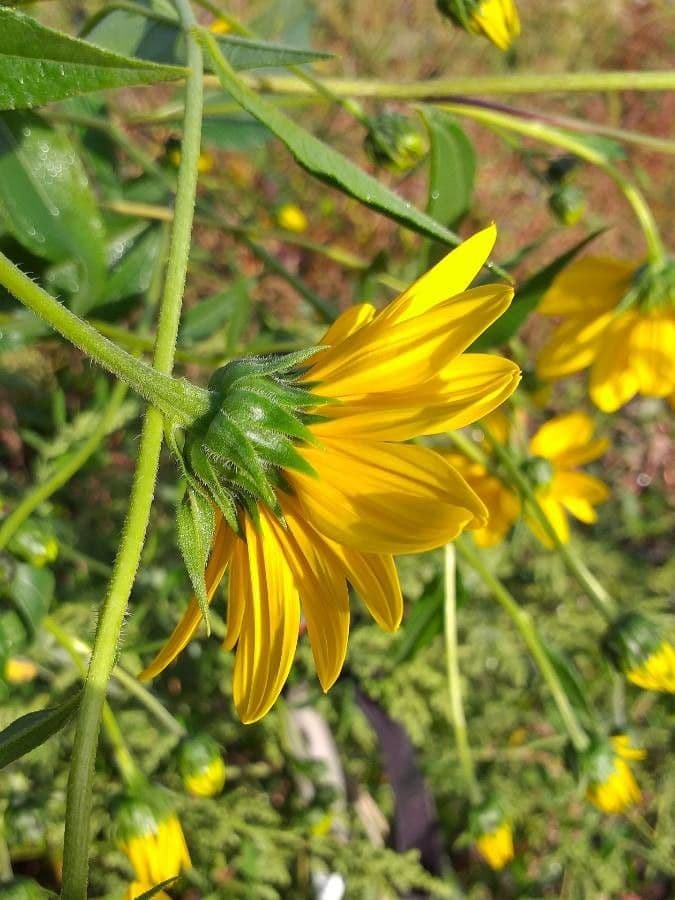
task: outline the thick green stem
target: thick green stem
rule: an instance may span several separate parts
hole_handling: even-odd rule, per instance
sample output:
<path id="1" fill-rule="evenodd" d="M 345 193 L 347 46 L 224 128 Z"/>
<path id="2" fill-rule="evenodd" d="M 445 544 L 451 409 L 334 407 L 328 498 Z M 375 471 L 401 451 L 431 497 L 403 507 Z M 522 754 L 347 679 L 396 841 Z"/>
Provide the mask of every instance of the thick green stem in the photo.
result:
<path id="1" fill-rule="evenodd" d="M 570 738 L 576 749 L 582 751 L 588 746 L 589 740 L 580 724 L 552 663 L 541 642 L 531 618 L 527 612 L 523 610 L 504 586 L 489 570 L 484 564 L 478 553 L 472 548 L 468 540 L 462 537 L 456 541 L 457 552 L 478 574 L 497 601 L 508 614 L 526 644 L 550 691 Z"/>
<path id="2" fill-rule="evenodd" d="M 27 493 L 0 527 L 0 549 L 4 548 L 33 511 L 58 490 L 83 466 L 99 446 L 112 426 L 115 416 L 127 393 L 127 386 L 119 381 L 113 388 L 107 404 L 100 416 L 98 423 L 90 435 L 77 449 L 64 459 L 51 475 Z"/>
<path id="3" fill-rule="evenodd" d="M 481 798 L 469 741 L 461 694 L 461 687 L 458 654 L 456 604 L 456 585 L 455 552 L 453 544 L 447 544 L 445 549 L 444 598 L 444 618 L 447 674 L 451 711 L 451 716 L 459 761 L 467 786 L 470 800 L 474 804 L 479 803 Z"/>
<path id="4" fill-rule="evenodd" d="M 485 424 L 481 422 L 481 427 L 497 458 L 502 465 L 512 483 L 517 489 L 569 569 L 586 591 L 598 610 L 608 622 L 614 622 L 617 612 L 617 604 L 608 592 L 568 544 L 563 544 L 541 506 L 531 485 L 512 458 L 509 452 L 492 434 Z"/>
<path id="5" fill-rule="evenodd" d="M 210 400 L 208 392 L 185 381 L 171 378 L 155 359 L 154 368 L 137 359 L 115 344 L 69 310 L 17 268 L 4 254 L 0 253 L 0 284 L 65 338 L 163 412 L 167 416 L 182 425 L 189 425 L 210 409 Z"/>
<path id="6" fill-rule="evenodd" d="M 66 900 L 85 900 L 87 892 L 89 845 L 89 822 L 91 809 L 94 767 L 102 712 L 108 683 L 114 664 L 124 616 L 138 566 L 149 519 L 163 435 L 164 421 L 159 411 L 152 406 L 146 414 L 128 513 L 110 584 L 101 612 L 79 713 L 69 776 L 64 851 L 64 876 L 62 897 Z M 197 184 L 197 166 L 200 152 L 203 97 L 203 65 L 202 52 L 191 32 L 195 22 L 188 0 L 175 0 L 185 32 L 189 72 L 186 83 L 186 105 L 175 212 L 153 361 L 155 369 L 168 376 L 172 369 L 183 293 L 187 269 Z"/>
<path id="7" fill-rule="evenodd" d="M 644 234 L 650 260 L 659 263 L 665 256 L 665 249 L 651 210 L 639 189 L 614 165 L 600 152 L 572 135 L 539 121 L 525 120 L 513 114 L 493 110 L 468 102 L 442 104 L 442 108 L 461 116 L 465 116 L 494 128 L 506 129 L 531 138 L 566 150 L 600 168 L 613 179 L 630 205 Z"/>

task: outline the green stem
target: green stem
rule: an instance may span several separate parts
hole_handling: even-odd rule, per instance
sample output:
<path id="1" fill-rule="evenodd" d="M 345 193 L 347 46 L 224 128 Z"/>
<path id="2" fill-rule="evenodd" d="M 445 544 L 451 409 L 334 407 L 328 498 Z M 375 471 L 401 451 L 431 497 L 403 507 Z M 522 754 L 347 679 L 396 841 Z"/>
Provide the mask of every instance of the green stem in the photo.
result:
<path id="1" fill-rule="evenodd" d="M 130 784 L 138 780 L 140 772 L 127 746 L 115 717 L 107 701 L 104 703 L 102 720 L 105 732 L 112 749 L 115 762 L 125 782 Z M 48 616 L 41 622 L 44 628 L 68 654 L 83 680 L 86 678 L 86 669 L 83 661 L 74 644 L 74 640 Z"/>
<path id="2" fill-rule="evenodd" d="M 50 476 L 27 493 L 0 527 L 0 549 L 4 548 L 13 536 L 34 510 L 59 489 L 83 466 L 95 451 L 111 428 L 116 414 L 126 396 L 127 386 L 119 381 L 115 386 L 94 430 L 78 449 L 65 458 Z"/>
<path id="3" fill-rule="evenodd" d="M 523 610 L 504 586 L 489 570 L 466 538 L 460 537 L 456 542 L 457 552 L 476 572 L 511 619 L 526 644 L 550 691 L 571 740 L 577 750 L 582 751 L 588 746 L 589 739 L 580 724 L 552 663 L 542 644 L 529 614 Z"/>
<path id="4" fill-rule="evenodd" d="M 208 392 L 183 380 L 177 380 L 166 374 L 166 369 L 161 365 L 162 353 L 152 367 L 137 359 L 115 344 L 73 313 L 19 270 L 4 254 L 0 253 L 0 283 L 14 296 L 69 341 L 159 409 L 169 418 L 183 425 L 189 425 L 210 409 L 210 401 Z M 170 256 L 169 267 L 173 264 Z"/>
<path id="5" fill-rule="evenodd" d="M 149 519 L 163 436 L 164 422 L 161 414 L 152 406 L 146 413 L 130 502 L 122 537 L 112 576 L 100 616 L 78 718 L 68 784 L 64 853 L 64 876 L 62 897 L 66 900 L 86 900 L 89 850 L 89 823 L 92 799 L 93 775 L 101 718 L 107 687 L 113 668 L 125 612 L 139 563 Z M 188 0 L 175 0 L 185 32 L 189 72 L 186 82 L 186 103 L 175 212 L 153 361 L 155 369 L 166 376 L 171 374 L 188 261 L 197 182 L 197 168 L 200 151 L 203 96 L 203 61 L 201 49 L 191 33 L 196 24 Z"/>
<path id="6" fill-rule="evenodd" d="M 503 75 L 465 76 L 400 83 L 375 79 L 322 78 L 324 86 L 338 96 L 384 99 L 442 101 L 450 95 L 463 94 L 483 95 L 488 94 L 599 92 L 625 91 L 628 85 L 632 91 L 672 91 L 675 87 L 675 74 L 672 70 L 654 71 L 631 71 L 547 73 L 528 73 Z M 296 78 L 280 75 L 265 74 L 245 77 L 249 86 L 277 94 L 303 95 L 313 93 L 313 88 Z M 217 80 L 212 76 L 207 76 L 207 82 L 210 87 Z"/>
<path id="7" fill-rule="evenodd" d="M 114 679 L 118 681 L 121 686 L 142 705 L 163 725 L 172 733 L 178 737 L 183 737 L 186 733 L 185 728 L 141 682 L 118 663 L 114 667 L 111 674 Z M 42 620 L 45 628 L 70 654 L 77 653 L 81 657 L 89 658 L 92 651 L 91 647 L 79 638 L 73 636 L 60 626 L 50 615 Z"/>
<path id="8" fill-rule="evenodd" d="M 565 562 L 568 568 L 586 591 L 598 610 L 608 622 L 613 622 L 617 613 L 617 603 L 570 546 L 561 541 L 541 506 L 532 487 L 512 458 L 510 453 L 492 434 L 485 424 L 481 422 L 481 428 L 495 455 L 508 475 L 512 483 L 517 489 L 542 527 L 555 548 Z"/>
<path id="9" fill-rule="evenodd" d="M 447 673 L 452 722 L 460 765 L 467 785 L 470 801 L 474 804 L 479 803 L 481 798 L 469 741 L 461 694 L 461 687 L 458 654 L 457 632 L 455 550 L 451 543 L 445 546 L 444 597 L 444 617 Z"/>
<path id="10" fill-rule="evenodd" d="M 442 108 L 461 116 L 465 116 L 494 128 L 503 128 L 531 138 L 566 150 L 600 168 L 613 179 L 630 205 L 644 234 L 650 260 L 659 263 L 665 256 L 665 250 L 652 213 L 641 192 L 628 178 L 599 151 L 565 132 L 539 121 L 526 121 L 515 115 L 490 109 L 467 102 L 442 104 Z"/>

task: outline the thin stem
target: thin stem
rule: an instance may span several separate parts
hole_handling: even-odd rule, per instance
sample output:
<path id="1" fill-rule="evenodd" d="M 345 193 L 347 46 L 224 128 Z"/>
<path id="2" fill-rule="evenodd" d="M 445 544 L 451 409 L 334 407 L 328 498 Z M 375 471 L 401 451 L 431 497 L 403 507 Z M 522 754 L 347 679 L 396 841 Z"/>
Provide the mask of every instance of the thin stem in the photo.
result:
<path id="1" fill-rule="evenodd" d="M 617 613 L 617 603 L 570 546 L 561 541 L 541 506 L 531 485 L 519 469 L 508 450 L 498 441 L 483 421 L 480 426 L 493 451 L 514 485 L 537 519 L 555 548 L 565 562 L 568 568 L 586 591 L 598 610 L 608 622 L 614 621 Z"/>
<path id="2" fill-rule="evenodd" d="M 183 737 L 186 733 L 185 728 L 141 682 L 118 663 L 112 670 L 112 677 L 131 695 L 141 704 L 164 726 L 172 733 L 178 737 Z M 70 653 L 76 653 L 83 657 L 89 659 L 92 649 L 87 643 L 69 633 L 59 625 L 50 615 L 42 619 L 45 629 Z"/>
<path id="3" fill-rule="evenodd" d="M 16 532 L 31 514 L 36 509 L 66 483 L 87 461 L 95 451 L 111 428 L 116 414 L 124 400 L 127 392 L 127 385 L 118 381 L 111 392 L 107 405 L 101 413 L 98 423 L 90 435 L 75 452 L 66 457 L 50 476 L 27 493 L 0 527 L 0 549 L 5 547 Z"/>
<path id="4" fill-rule="evenodd" d="M 583 751 L 588 745 L 589 739 L 580 724 L 552 663 L 541 642 L 531 618 L 527 612 L 523 610 L 501 582 L 489 570 L 466 538 L 462 537 L 456 541 L 457 552 L 476 572 L 512 620 L 528 648 L 550 691 L 571 740 L 577 750 Z"/>
<path id="5" fill-rule="evenodd" d="M 139 563 L 149 519 L 163 436 L 164 422 L 160 413 L 152 406 L 146 413 L 131 497 L 119 552 L 100 617 L 79 713 L 69 776 L 64 851 L 64 876 L 62 897 L 66 900 L 86 900 L 87 891 L 89 844 L 89 823 L 92 799 L 93 774 L 103 705 L 117 650 L 123 619 Z M 203 96 L 203 54 L 191 31 L 196 24 L 188 0 L 175 0 L 186 36 L 188 72 L 186 83 L 186 106 L 174 219 L 153 362 L 159 372 L 169 375 L 173 367 L 175 347 L 188 262 L 197 183 L 197 167 L 200 151 Z"/>
<path id="6" fill-rule="evenodd" d="M 140 776 L 140 772 L 129 750 L 112 710 L 107 701 L 104 703 L 102 720 L 106 736 L 110 744 L 116 764 L 127 785 L 137 781 Z M 83 680 L 86 678 L 86 668 L 83 661 L 74 644 L 73 639 L 50 618 L 46 617 L 42 623 L 45 630 L 52 635 L 59 645 L 66 651 Z"/>
<path id="7" fill-rule="evenodd" d="M 467 102 L 442 104 L 442 108 L 461 116 L 465 116 L 494 128 L 503 128 L 566 150 L 600 168 L 613 179 L 630 205 L 644 234 L 650 260 L 659 263 L 665 256 L 665 250 L 653 214 L 641 192 L 628 178 L 599 151 L 573 136 L 550 126 L 541 121 L 526 121 L 513 114 L 497 111 Z"/>
<path id="8" fill-rule="evenodd" d="M 14 296 L 69 341 L 175 421 L 187 426 L 210 409 L 210 402 L 208 392 L 183 380 L 172 379 L 156 359 L 154 368 L 137 359 L 98 332 L 89 324 L 78 317 L 18 269 L 4 254 L 0 253 L 0 283 Z"/>
<path id="9" fill-rule="evenodd" d="M 458 654 L 456 604 L 456 585 L 455 552 L 453 544 L 448 544 L 445 548 L 444 599 L 445 638 L 447 673 L 452 722 L 460 765 L 466 782 L 470 799 L 473 804 L 480 802 L 480 790 L 476 776 L 468 735 L 461 694 L 461 687 Z"/>
<path id="10" fill-rule="evenodd" d="M 339 96 L 384 99 L 442 101 L 450 95 L 463 94 L 496 94 L 602 92 L 625 91 L 628 85 L 632 91 L 672 91 L 675 87 L 675 73 L 670 70 L 657 71 L 620 71 L 600 72 L 534 73 L 457 77 L 400 83 L 375 79 L 323 78 L 323 86 Z M 282 75 L 265 74 L 245 77 L 249 86 L 277 94 L 304 95 L 313 93 L 313 88 L 298 79 Z M 215 77 L 207 75 L 206 82 L 210 88 L 216 81 Z"/>

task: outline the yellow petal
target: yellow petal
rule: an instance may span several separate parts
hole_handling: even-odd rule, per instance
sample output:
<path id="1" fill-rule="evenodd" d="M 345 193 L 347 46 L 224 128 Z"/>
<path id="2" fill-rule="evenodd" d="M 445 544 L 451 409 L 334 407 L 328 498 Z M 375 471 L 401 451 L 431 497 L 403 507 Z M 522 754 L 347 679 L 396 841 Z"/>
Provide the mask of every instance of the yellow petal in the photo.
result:
<path id="1" fill-rule="evenodd" d="M 273 523 L 277 538 L 284 551 L 298 587 L 316 669 L 323 690 L 328 691 L 338 676 L 342 668 L 347 648 L 350 616 L 348 594 L 343 566 L 322 537 L 298 514 L 299 508 L 292 498 L 284 498 L 281 503 L 287 525 L 285 530 L 278 521 Z"/>
<path id="2" fill-rule="evenodd" d="M 591 524 L 597 520 L 597 516 L 594 506 L 607 500 L 610 494 L 607 485 L 599 479 L 581 472 L 560 471 L 555 474 L 550 486 L 551 493 L 571 514 L 584 523 Z"/>
<path id="3" fill-rule="evenodd" d="M 272 514 L 262 507 L 257 528 L 246 516 L 245 531 L 249 559 L 250 601 L 245 606 L 237 648 L 233 681 L 234 702 L 241 720 L 245 725 L 257 721 L 267 713 L 277 698 L 286 680 L 291 667 L 297 642 L 300 619 L 300 607 L 297 587 L 291 570 L 271 525 Z"/>
<path id="4" fill-rule="evenodd" d="M 463 354 L 440 371 L 437 377 L 410 390 L 389 392 L 385 389 L 340 403 L 328 405 L 322 412 L 329 419 L 312 425 L 311 430 L 321 440 L 323 436 L 327 437 L 367 435 L 369 440 L 403 441 L 417 436 L 441 433 L 463 427 L 487 415 L 511 395 L 519 383 L 521 374 L 517 364 L 494 355 Z"/>
<path id="5" fill-rule="evenodd" d="M 609 413 L 615 411 L 632 399 L 638 391 L 640 385 L 638 376 L 631 364 L 631 341 L 632 333 L 638 317 L 636 313 L 627 313 L 615 318 L 606 333 L 591 372 L 590 385 L 590 393 L 592 401 L 603 411 Z"/>
<path id="6" fill-rule="evenodd" d="M 396 631 L 400 624 L 403 613 L 403 603 L 398 576 L 393 557 L 389 555 L 369 554 L 330 542 L 332 547 L 343 563 L 349 580 L 379 626 L 389 632 Z"/>
<path id="7" fill-rule="evenodd" d="M 344 400 L 382 389 L 389 391 L 410 389 L 433 378 L 454 359 L 508 307 L 513 295 L 512 289 L 502 285 L 490 285 L 469 290 L 414 319 L 408 319 L 384 328 L 378 326 L 379 317 L 353 334 L 332 350 L 322 351 L 316 356 L 316 362 L 306 374 L 305 380 L 319 383 L 314 390 L 318 395 Z"/>
<path id="8" fill-rule="evenodd" d="M 188 644 L 201 621 L 202 617 L 197 600 L 193 596 L 183 617 L 164 646 L 154 659 L 139 675 L 139 679 L 143 681 L 152 679 L 169 665 Z M 218 511 L 218 521 L 212 550 L 205 574 L 208 601 L 211 602 L 232 555 L 236 537 Z"/>
<path id="9" fill-rule="evenodd" d="M 536 368 L 537 374 L 544 379 L 554 379 L 563 377 L 586 368 L 593 363 L 601 347 L 605 332 L 612 322 L 613 314 L 609 312 L 590 319 L 578 317 L 574 317 L 564 320 L 554 331 L 548 341 L 540 351 L 537 359 Z"/>
<path id="10" fill-rule="evenodd" d="M 643 395 L 653 397 L 666 397 L 675 389 L 675 315 L 671 312 L 666 313 L 658 312 L 645 315 L 640 315 L 635 323 L 631 336 L 631 365 L 639 381 L 639 392 Z"/>
<path id="11" fill-rule="evenodd" d="M 573 262 L 557 276 L 538 307 L 538 311 L 547 315 L 579 316 L 587 317 L 614 309 L 630 287 L 631 280 L 636 268 L 636 264 L 605 257 L 584 257 Z"/>
<path id="12" fill-rule="evenodd" d="M 491 225 L 473 235 L 448 254 L 435 266 L 421 277 L 402 294 L 384 309 L 378 319 L 391 324 L 422 315 L 437 305 L 466 290 L 478 273 L 486 261 L 495 244 L 497 233 L 495 225 Z"/>
<path id="13" fill-rule="evenodd" d="M 248 570 L 248 554 L 246 545 L 243 540 L 237 540 L 233 551 L 229 577 L 226 625 L 226 633 L 222 644 L 224 651 L 233 649 L 239 637 L 245 609 L 250 602 L 250 580 Z"/>
<path id="14" fill-rule="evenodd" d="M 340 343 L 372 320 L 376 312 L 375 307 L 367 303 L 352 305 L 344 311 L 327 330 L 319 343 L 323 346 L 333 346 Z"/>
<path id="15" fill-rule="evenodd" d="M 318 475 L 314 478 L 297 472 L 286 473 L 307 519 L 325 536 L 339 543 L 367 553 L 414 553 L 440 546 L 453 539 L 467 526 L 479 527 L 485 523 L 487 514 L 484 506 L 462 478 L 440 457 L 428 449 L 416 446 L 342 440 L 338 442 L 325 440 L 320 448 L 307 447 L 299 450 Z"/>
<path id="16" fill-rule="evenodd" d="M 531 454 L 555 461 L 558 465 L 568 468 L 593 460 L 604 453 L 609 443 L 604 440 L 592 440 L 595 426 L 591 417 L 579 410 L 552 418 L 540 427 L 530 441 L 529 448 Z"/>
<path id="17" fill-rule="evenodd" d="M 537 491 L 537 498 L 542 509 L 561 543 L 565 544 L 569 542 L 569 524 L 566 513 L 561 503 L 548 491 Z M 537 539 L 546 547 L 550 549 L 554 546 L 552 541 L 547 532 L 539 522 L 532 514 L 527 514 L 526 519 L 528 526 Z"/>

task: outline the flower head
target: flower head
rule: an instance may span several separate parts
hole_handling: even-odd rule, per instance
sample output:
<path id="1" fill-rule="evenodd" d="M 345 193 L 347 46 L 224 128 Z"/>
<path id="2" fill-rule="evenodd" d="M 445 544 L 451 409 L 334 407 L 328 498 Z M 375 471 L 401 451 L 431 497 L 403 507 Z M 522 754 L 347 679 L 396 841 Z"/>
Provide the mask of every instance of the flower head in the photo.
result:
<path id="1" fill-rule="evenodd" d="M 610 495 L 607 487 L 600 479 L 576 470 L 579 466 L 596 459 L 604 453 L 607 447 L 607 440 L 593 437 L 595 423 L 585 413 L 576 411 L 553 418 L 540 427 L 529 442 L 529 450 L 532 457 L 528 469 L 528 474 L 535 484 L 535 492 L 539 503 L 561 542 L 566 544 L 569 539 L 568 513 L 585 523 L 592 524 L 598 519 L 594 506 L 604 501 Z M 552 545 L 550 539 L 537 520 L 528 515 L 528 525 L 538 539 L 546 546 Z"/>
<path id="2" fill-rule="evenodd" d="M 675 389 L 675 355 L 672 350 L 675 343 L 675 264 L 641 266 L 608 258 L 585 257 L 572 263 L 555 280 L 545 295 L 539 309 L 540 313 L 561 318 L 548 342 L 539 353 L 536 372 L 544 379 L 557 379 L 590 367 L 590 396 L 594 403 L 604 412 L 614 412 L 638 394 L 650 397 L 668 397 Z"/>
<path id="3" fill-rule="evenodd" d="M 440 12 L 448 17 L 456 25 L 475 34 L 482 34 L 501 50 L 507 50 L 513 41 L 520 33 L 520 20 L 514 0 L 437 0 L 437 6 Z"/>
<path id="4" fill-rule="evenodd" d="M 675 648 L 670 641 L 665 638 L 655 624 L 639 614 L 630 612 L 621 615 L 609 628 L 603 640 L 603 649 L 617 669 L 623 673 L 629 681 L 647 690 L 669 693 L 675 693 Z"/>
<path id="5" fill-rule="evenodd" d="M 211 737 L 202 734 L 188 737 L 181 743 L 179 751 L 179 767 L 184 786 L 191 795 L 202 797 L 213 797 L 222 791 L 226 777 L 226 769 L 217 743 Z"/>
<path id="6" fill-rule="evenodd" d="M 630 767 L 626 760 L 639 758 L 623 734 L 610 739 L 593 737 L 585 750 L 577 751 L 568 747 L 568 762 L 576 775 L 586 786 L 586 798 L 601 811 L 610 814 L 619 814 L 641 801 L 641 792 Z"/>
<path id="7" fill-rule="evenodd" d="M 308 222 L 305 214 L 302 209 L 295 204 L 288 203 L 281 206 L 277 213 L 277 222 L 280 227 L 288 231 L 296 233 L 302 233 L 306 231 L 308 227 Z"/>
<path id="8" fill-rule="evenodd" d="M 511 824 L 506 820 L 500 807 L 495 800 L 490 798 L 471 810 L 470 828 L 476 848 L 480 854 L 492 869 L 499 870 L 514 858 L 513 832 Z"/>
<path id="9" fill-rule="evenodd" d="M 210 601 L 229 566 L 226 650 L 237 646 L 233 686 L 235 705 L 244 723 L 258 720 L 271 708 L 290 672 L 303 614 L 321 686 L 327 691 L 339 674 L 346 652 L 349 624 L 348 582 L 353 586 L 379 625 L 392 632 L 399 626 L 403 602 L 392 554 L 416 553 L 446 544 L 467 528 L 484 527 L 488 511 L 467 483 L 441 456 L 426 447 L 402 443 L 412 438 L 459 428 L 490 412 L 515 390 L 521 373 L 513 362 L 489 355 L 462 353 L 509 305 L 513 290 L 503 284 L 467 289 L 492 248 L 496 231 L 491 227 L 469 239 L 379 313 L 367 303 L 349 309 L 325 332 L 320 349 L 306 353 L 294 375 L 285 362 L 241 361 L 211 380 L 215 389 L 223 386 L 219 409 L 198 434 L 186 436 L 189 455 L 201 468 L 190 477 L 209 489 L 218 513 L 205 579 L 205 599 Z M 198 600 L 193 600 L 176 630 L 142 677 L 154 677 L 188 644 L 203 616 Z M 239 466 L 218 455 L 223 449 L 238 454 Z"/>
<path id="10" fill-rule="evenodd" d="M 427 142 L 410 118 L 395 112 L 385 112 L 369 120 L 369 130 L 364 141 L 364 148 L 367 154 L 374 163 L 385 167 L 394 172 L 403 173 L 414 167 L 426 154 L 428 147 Z"/>
<path id="11" fill-rule="evenodd" d="M 611 742 L 615 753 L 623 759 L 629 761 L 641 761 L 645 759 L 647 755 L 647 751 L 642 747 L 636 746 L 631 735 L 627 733 L 618 732 L 611 735 Z"/>
<path id="12" fill-rule="evenodd" d="M 117 844 L 127 856 L 134 870 L 135 878 L 128 890 L 127 897 L 134 898 L 191 867 L 190 856 L 179 820 L 163 792 L 157 787 L 146 785 L 140 789 L 126 795 L 118 802 L 113 821 L 114 834 Z"/>

